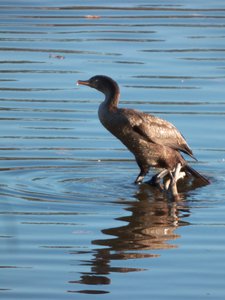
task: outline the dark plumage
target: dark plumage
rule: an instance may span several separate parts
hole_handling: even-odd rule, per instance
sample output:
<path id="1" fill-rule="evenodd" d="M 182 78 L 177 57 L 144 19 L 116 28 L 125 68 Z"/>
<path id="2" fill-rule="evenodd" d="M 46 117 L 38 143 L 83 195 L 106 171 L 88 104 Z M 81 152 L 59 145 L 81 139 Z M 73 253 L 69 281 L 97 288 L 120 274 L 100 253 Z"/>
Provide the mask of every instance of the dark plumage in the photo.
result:
<path id="1" fill-rule="evenodd" d="M 102 125 L 122 142 L 133 154 L 140 169 L 140 173 L 134 182 L 141 183 L 151 167 L 160 168 L 164 170 L 169 170 L 160 177 L 153 177 L 158 180 L 163 177 L 169 172 L 173 171 L 180 162 L 183 171 L 190 173 L 196 177 L 200 178 L 204 184 L 209 184 L 208 180 L 193 169 L 187 165 L 187 163 L 180 153 L 181 151 L 195 159 L 192 152 L 185 139 L 175 126 L 168 122 L 162 119 L 146 113 L 131 109 L 125 108 L 118 108 L 118 105 L 120 94 L 119 86 L 114 80 L 109 77 L 101 75 L 97 75 L 85 81 L 79 80 L 77 83 L 82 85 L 86 85 L 96 89 L 105 95 L 105 100 L 99 105 L 98 115 Z"/>

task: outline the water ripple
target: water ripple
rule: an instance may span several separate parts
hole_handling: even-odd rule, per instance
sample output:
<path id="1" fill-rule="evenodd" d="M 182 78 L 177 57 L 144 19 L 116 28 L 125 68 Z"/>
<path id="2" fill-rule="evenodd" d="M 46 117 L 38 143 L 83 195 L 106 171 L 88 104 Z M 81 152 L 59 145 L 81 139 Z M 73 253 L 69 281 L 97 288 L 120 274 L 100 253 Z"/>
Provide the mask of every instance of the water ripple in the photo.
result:
<path id="1" fill-rule="evenodd" d="M 109 5 L 98 0 L 94 4 L 69 1 L 50 0 L 46 2 L 1 0 L 0 8 L 1 57 L 0 62 L 0 119 L 1 123 L 0 146 L 0 198 L 1 283 L 0 292 L 3 299 L 67 299 L 68 295 L 88 298 L 97 295 L 114 299 L 121 295 L 134 299 L 159 298 L 169 300 L 174 298 L 176 285 L 176 297 L 193 299 L 220 298 L 224 295 L 224 180 L 225 147 L 224 142 L 224 123 L 225 13 L 224 0 L 205 1 L 203 6 L 200 2 L 168 1 L 114 2 Z M 132 183 L 139 171 L 132 155 L 115 139 L 103 129 L 97 118 L 97 108 L 104 97 L 94 90 L 74 86 L 77 79 L 87 79 L 95 74 L 106 74 L 117 80 L 121 88 L 121 107 L 129 107 L 155 114 L 174 123 L 184 134 L 199 160 L 191 165 L 211 179 L 212 185 L 199 189 L 192 181 L 186 180 L 181 186 L 181 200 L 173 203 L 160 191 L 147 185 L 136 186 Z"/>

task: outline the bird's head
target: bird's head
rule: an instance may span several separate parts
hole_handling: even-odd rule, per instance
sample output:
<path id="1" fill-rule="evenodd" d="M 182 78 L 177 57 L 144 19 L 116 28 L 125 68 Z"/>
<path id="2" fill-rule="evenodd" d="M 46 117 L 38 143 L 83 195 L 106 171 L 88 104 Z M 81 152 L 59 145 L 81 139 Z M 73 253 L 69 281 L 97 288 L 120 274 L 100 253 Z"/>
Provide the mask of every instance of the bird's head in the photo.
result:
<path id="1" fill-rule="evenodd" d="M 114 94 L 114 93 L 119 91 L 119 88 L 117 83 L 111 78 L 107 76 L 103 75 L 96 75 L 87 80 L 78 80 L 77 83 L 79 85 L 85 85 L 96 89 L 101 92 L 105 94 Z"/>

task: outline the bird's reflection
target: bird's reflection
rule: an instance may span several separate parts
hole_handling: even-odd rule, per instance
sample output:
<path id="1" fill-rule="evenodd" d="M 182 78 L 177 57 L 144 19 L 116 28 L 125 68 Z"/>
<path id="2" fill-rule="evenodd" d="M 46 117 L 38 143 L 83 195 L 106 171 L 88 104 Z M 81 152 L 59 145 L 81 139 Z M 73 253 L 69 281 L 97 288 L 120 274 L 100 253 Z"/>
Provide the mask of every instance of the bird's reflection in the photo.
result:
<path id="1" fill-rule="evenodd" d="M 119 272 L 121 273 L 139 271 L 143 271 L 143 268 L 118 267 L 112 266 L 112 260 L 123 260 L 143 258 L 153 258 L 160 257 L 159 250 L 177 248 L 176 241 L 180 236 L 175 231 L 178 227 L 190 224 L 184 218 L 189 216 L 190 212 L 184 197 L 177 202 L 167 200 L 169 199 L 158 190 L 143 183 L 139 188 L 135 195 L 136 201 L 117 200 L 117 202 L 127 205 L 126 211 L 129 211 L 129 215 L 118 218 L 119 221 L 124 221 L 125 225 L 114 228 L 103 229 L 102 232 L 109 237 L 99 240 L 93 240 L 92 244 L 102 246 L 92 251 L 93 257 L 91 261 L 83 261 L 82 264 L 90 267 L 90 272 L 82 273 L 79 281 L 70 281 L 70 283 L 76 283 L 88 285 L 109 285 L 111 281 L 108 275 L 112 272 Z M 78 292 L 85 293 L 107 293 L 106 290 L 95 290 L 83 290 Z"/>
<path id="2" fill-rule="evenodd" d="M 108 246 L 113 251 L 119 251 L 123 253 L 123 259 L 130 258 L 129 250 L 150 250 L 174 248 L 175 246 L 166 242 L 169 240 L 176 240 L 179 236 L 174 233 L 174 230 L 181 225 L 181 221 L 179 221 L 179 207 L 181 205 L 176 202 L 170 202 L 158 192 L 158 196 L 156 197 L 152 197 L 152 189 L 143 185 L 139 190 L 136 195 L 139 201 L 133 202 L 126 210 L 130 211 L 131 215 L 118 218 L 118 220 L 127 222 L 127 224 L 123 226 L 115 228 L 105 229 L 101 232 L 108 235 L 115 236 L 115 238 L 93 241 L 94 244 Z M 131 253 L 133 259 L 135 256 L 135 251 Z M 154 189 L 154 196 L 157 192 Z M 140 252 L 138 252 L 138 256 L 140 257 Z"/>

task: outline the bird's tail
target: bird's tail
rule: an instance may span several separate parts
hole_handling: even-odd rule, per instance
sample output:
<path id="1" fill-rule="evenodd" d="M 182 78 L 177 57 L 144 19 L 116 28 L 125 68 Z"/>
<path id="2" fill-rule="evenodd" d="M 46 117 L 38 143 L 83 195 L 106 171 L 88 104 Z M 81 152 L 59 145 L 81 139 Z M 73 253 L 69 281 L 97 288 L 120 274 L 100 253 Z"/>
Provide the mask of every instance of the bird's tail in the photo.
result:
<path id="1" fill-rule="evenodd" d="M 198 172 L 194 169 L 188 165 L 186 165 L 184 169 L 186 169 L 184 170 L 191 174 L 196 178 L 200 179 L 202 183 L 202 184 L 206 185 L 210 184 L 210 181 L 205 177 Z"/>

